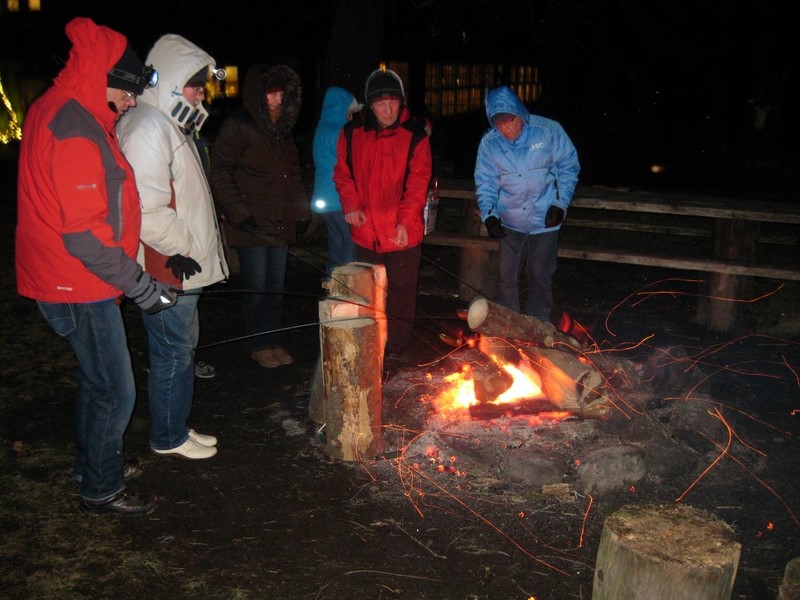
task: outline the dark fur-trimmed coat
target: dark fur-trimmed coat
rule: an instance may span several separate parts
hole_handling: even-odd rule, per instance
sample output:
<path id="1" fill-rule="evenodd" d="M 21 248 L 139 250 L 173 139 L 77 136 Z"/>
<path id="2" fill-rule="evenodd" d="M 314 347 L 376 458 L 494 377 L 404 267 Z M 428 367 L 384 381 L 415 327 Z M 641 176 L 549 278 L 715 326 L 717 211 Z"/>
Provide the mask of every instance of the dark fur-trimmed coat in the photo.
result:
<path id="1" fill-rule="evenodd" d="M 242 108 L 226 119 L 214 140 L 211 149 L 211 182 L 215 201 L 222 207 L 227 243 L 231 246 L 281 246 L 296 243 L 296 222 L 311 220 L 308 196 L 302 178 L 298 151 L 292 133 L 301 107 L 301 84 L 299 76 L 287 65 L 257 65 L 249 69 L 244 83 Z M 266 91 L 278 84 L 285 89 L 282 114 L 275 123 L 270 122 L 266 101 Z M 251 218 L 263 233 L 259 235 L 244 230 L 237 225 Z"/>

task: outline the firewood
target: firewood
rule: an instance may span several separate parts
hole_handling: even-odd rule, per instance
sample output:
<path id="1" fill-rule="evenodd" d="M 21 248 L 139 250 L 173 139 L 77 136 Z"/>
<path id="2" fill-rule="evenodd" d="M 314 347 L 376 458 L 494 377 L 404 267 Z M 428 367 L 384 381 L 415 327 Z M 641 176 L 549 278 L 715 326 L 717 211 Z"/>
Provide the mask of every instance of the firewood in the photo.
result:
<path id="1" fill-rule="evenodd" d="M 583 347 L 578 340 L 557 330 L 554 325 L 511 310 L 489 300 L 484 297 L 476 297 L 469 305 L 467 317 L 467 323 L 472 330 L 488 336 L 527 341 L 548 348 L 563 346 L 573 350 L 579 350 Z"/>
<path id="2" fill-rule="evenodd" d="M 333 457 L 347 461 L 354 461 L 372 457 L 382 451 L 384 446 L 382 426 L 382 373 L 380 368 L 379 335 L 377 325 L 373 319 L 365 318 L 335 320 L 321 326 L 322 363 L 324 394 L 322 416 L 326 425 L 325 432 L 328 451 Z"/>

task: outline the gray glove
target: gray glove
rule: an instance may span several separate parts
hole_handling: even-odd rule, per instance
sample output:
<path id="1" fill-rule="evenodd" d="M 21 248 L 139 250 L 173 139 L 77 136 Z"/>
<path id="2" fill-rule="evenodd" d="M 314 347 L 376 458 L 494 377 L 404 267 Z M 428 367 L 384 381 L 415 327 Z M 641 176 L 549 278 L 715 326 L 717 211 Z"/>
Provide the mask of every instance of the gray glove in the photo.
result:
<path id="1" fill-rule="evenodd" d="M 177 301 L 177 295 L 175 291 L 164 283 L 154 279 L 146 272 L 142 271 L 137 279 L 134 288 L 127 294 L 146 314 L 154 314 L 166 308 L 173 306 Z"/>

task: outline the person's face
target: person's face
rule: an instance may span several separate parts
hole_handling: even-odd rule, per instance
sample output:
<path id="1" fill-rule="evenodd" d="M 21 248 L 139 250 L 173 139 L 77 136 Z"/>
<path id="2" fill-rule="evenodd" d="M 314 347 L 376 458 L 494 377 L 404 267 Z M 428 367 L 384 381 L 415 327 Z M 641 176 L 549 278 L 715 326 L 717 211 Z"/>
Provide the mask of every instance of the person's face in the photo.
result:
<path id="1" fill-rule="evenodd" d="M 274 92 L 270 92 L 266 94 L 267 106 L 270 112 L 279 111 L 281 108 L 284 97 L 285 91 L 276 91 Z"/>
<path id="2" fill-rule="evenodd" d="M 194 107 L 197 107 L 200 102 L 205 98 L 205 86 L 190 86 L 188 85 L 184 87 L 182 92 L 184 97 L 189 104 Z"/>
<path id="3" fill-rule="evenodd" d="M 378 122 L 382 128 L 390 127 L 397 121 L 401 103 L 399 99 L 392 97 L 378 100 L 372 103 L 370 107 Z"/>
<path id="4" fill-rule="evenodd" d="M 518 116 L 514 116 L 513 118 L 504 122 L 496 124 L 496 127 L 507 141 L 515 141 L 521 134 L 523 126 L 523 122 L 522 118 Z"/>
<path id="5" fill-rule="evenodd" d="M 121 89 L 107 87 L 107 101 L 119 118 L 130 108 L 136 106 L 136 94 Z"/>

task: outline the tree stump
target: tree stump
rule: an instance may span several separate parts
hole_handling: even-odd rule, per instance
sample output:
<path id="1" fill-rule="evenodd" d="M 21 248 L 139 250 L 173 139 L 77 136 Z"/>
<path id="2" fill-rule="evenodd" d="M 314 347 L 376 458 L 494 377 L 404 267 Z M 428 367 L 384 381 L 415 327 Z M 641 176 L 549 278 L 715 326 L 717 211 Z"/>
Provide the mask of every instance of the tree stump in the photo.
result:
<path id="1" fill-rule="evenodd" d="M 777 600 L 796 600 L 800 599 L 800 556 L 789 560 L 785 569 L 783 579 L 778 591 Z"/>
<path id="2" fill-rule="evenodd" d="M 373 351 L 378 354 L 379 360 L 378 373 L 382 373 L 383 365 L 383 353 L 387 339 L 388 331 L 385 311 L 386 301 L 387 279 L 384 265 L 353 262 L 334 269 L 329 286 L 329 299 L 319 303 L 319 320 L 322 325 L 336 319 L 371 318 L 378 324 L 378 342 Z M 325 391 L 326 384 L 322 368 L 324 348 L 320 348 L 321 353 L 310 390 L 309 419 L 321 424 L 327 422 L 324 415 Z"/>
<path id="3" fill-rule="evenodd" d="M 709 513 L 680 504 L 667 506 L 626 507 L 606 519 L 601 536 L 595 569 L 592 600 L 639 600 L 649 598 L 664 600 L 727 600 L 731 598 L 742 546 L 735 542 L 732 529 Z"/>
<path id="4" fill-rule="evenodd" d="M 373 319 L 365 318 L 335 320 L 321 326 L 322 368 L 324 387 L 324 401 L 322 413 L 327 449 L 332 457 L 348 461 L 355 461 L 365 457 L 372 457 L 382 451 L 384 446 L 382 427 L 382 372 L 380 368 L 380 354 L 376 351 L 378 344 L 378 327 Z"/>

